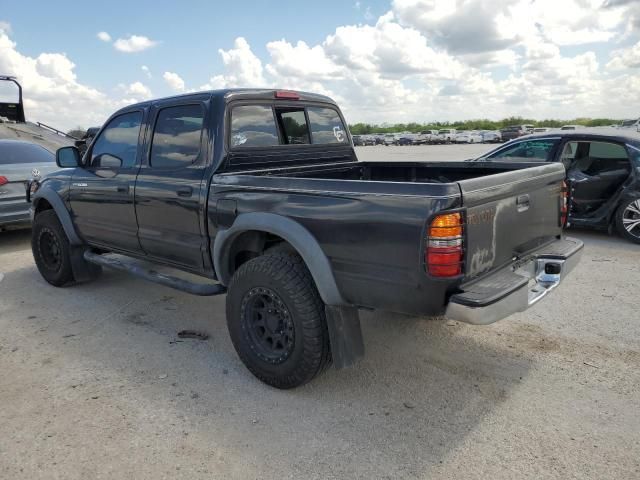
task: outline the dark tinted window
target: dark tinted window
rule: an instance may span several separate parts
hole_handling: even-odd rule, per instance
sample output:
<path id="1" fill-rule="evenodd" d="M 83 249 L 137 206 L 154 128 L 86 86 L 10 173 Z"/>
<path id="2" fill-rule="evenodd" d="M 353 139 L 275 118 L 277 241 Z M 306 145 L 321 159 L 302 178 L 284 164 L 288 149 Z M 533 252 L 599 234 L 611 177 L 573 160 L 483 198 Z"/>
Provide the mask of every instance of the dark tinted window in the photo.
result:
<path id="1" fill-rule="evenodd" d="M 181 106 L 170 107 L 160 110 L 156 121 L 151 150 L 150 165 L 155 168 L 177 168 L 190 165 L 195 162 L 199 155 L 201 143 L 201 137 L 204 115 L 204 110 L 201 105 L 185 105 Z"/>
<path id="2" fill-rule="evenodd" d="M 309 134 L 304 109 L 283 109 L 277 108 L 276 111 L 277 118 L 282 130 L 283 143 L 287 144 L 309 144 Z"/>
<path id="3" fill-rule="evenodd" d="M 0 165 L 30 163 L 38 163 L 55 162 L 55 155 L 39 145 L 23 143 L 11 141 L 0 141 Z"/>
<path id="4" fill-rule="evenodd" d="M 96 139 L 93 145 L 91 157 L 91 166 L 96 167 L 118 167 L 127 168 L 135 166 L 139 132 L 142 119 L 142 112 L 131 112 L 116 117 L 110 122 Z"/>
<path id="5" fill-rule="evenodd" d="M 271 106 L 261 105 L 246 105 L 233 108 L 231 114 L 231 126 L 230 147 L 244 147 L 273 146 L 279 144 L 278 136 L 275 122 Z"/>
<path id="6" fill-rule="evenodd" d="M 312 140 L 314 144 L 338 144 L 347 142 L 347 134 L 343 123 L 337 111 L 329 108 L 315 107 L 307 108 L 312 136 Z"/>
<path id="7" fill-rule="evenodd" d="M 519 142 L 504 148 L 493 154 L 488 155 L 487 158 L 491 160 L 498 161 L 514 162 L 521 161 L 526 162 L 547 161 L 551 160 L 551 154 L 558 140 L 550 139 L 543 140 L 534 140 Z"/>

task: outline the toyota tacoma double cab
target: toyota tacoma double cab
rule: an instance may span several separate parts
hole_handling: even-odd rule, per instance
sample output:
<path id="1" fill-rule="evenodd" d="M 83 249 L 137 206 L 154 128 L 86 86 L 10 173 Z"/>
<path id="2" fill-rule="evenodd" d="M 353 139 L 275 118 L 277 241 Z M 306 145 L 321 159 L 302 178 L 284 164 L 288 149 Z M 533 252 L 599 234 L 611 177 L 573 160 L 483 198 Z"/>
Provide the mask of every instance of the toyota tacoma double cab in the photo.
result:
<path id="1" fill-rule="evenodd" d="M 530 167 L 501 162 L 358 162 L 342 113 L 330 98 L 310 93 L 258 89 L 232 89 L 196 93 L 135 104 L 117 111 L 101 128 L 82 157 L 74 145 L 57 150 L 58 171 L 28 185 L 33 224 L 32 247 L 36 266 L 46 281 L 59 287 L 96 278 L 103 267 L 125 270 L 133 275 L 196 295 L 226 295 L 226 316 L 231 339 L 241 360 L 257 378 L 277 388 L 292 388 L 308 382 L 332 363 L 339 368 L 351 365 L 365 352 L 358 313 L 362 309 L 379 309 L 423 316 L 443 316 L 474 324 L 487 324 L 528 308 L 551 292 L 578 263 L 583 243 L 562 235 L 567 209 L 563 165 L 555 163 Z"/>

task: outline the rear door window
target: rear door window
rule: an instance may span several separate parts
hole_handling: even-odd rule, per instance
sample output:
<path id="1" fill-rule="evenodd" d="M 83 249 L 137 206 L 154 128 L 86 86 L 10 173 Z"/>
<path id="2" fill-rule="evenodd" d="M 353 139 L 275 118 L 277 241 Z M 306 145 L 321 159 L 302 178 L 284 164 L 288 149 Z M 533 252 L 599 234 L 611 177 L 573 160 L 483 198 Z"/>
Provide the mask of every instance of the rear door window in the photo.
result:
<path id="1" fill-rule="evenodd" d="M 347 141 L 347 136 L 345 128 L 341 118 L 336 110 L 330 108 L 318 107 L 308 107 L 307 109 L 312 137 L 313 144 L 340 144 Z"/>
<path id="2" fill-rule="evenodd" d="M 271 105 L 241 105 L 233 108 L 231 112 L 231 120 L 230 147 L 256 147 L 275 146 L 279 145 L 279 140 L 275 120 Z"/>
<path id="3" fill-rule="evenodd" d="M 552 153 L 555 147 L 558 143 L 558 139 L 545 139 L 543 140 L 532 140 L 520 142 L 502 149 L 493 154 L 489 155 L 487 158 L 494 161 L 515 162 L 543 162 L 552 160 Z"/>
<path id="4" fill-rule="evenodd" d="M 150 159 L 150 165 L 154 168 L 178 168 L 191 165 L 196 161 L 200 153 L 202 129 L 204 118 L 204 108 L 200 105 L 183 105 L 164 108 L 159 111 L 153 136 Z"/>

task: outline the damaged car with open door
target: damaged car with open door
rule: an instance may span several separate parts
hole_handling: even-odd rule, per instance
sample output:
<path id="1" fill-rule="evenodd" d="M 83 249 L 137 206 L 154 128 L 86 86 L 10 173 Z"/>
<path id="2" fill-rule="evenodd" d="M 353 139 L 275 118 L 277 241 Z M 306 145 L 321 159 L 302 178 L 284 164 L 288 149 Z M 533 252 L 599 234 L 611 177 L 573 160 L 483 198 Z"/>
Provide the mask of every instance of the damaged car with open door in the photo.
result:
<path id="1" fill-rule="evenodd" d="M 629 130 L 603 128 L 599 129 L 548 132 L 526 136 L 490 152 L 474 160 L 516 163 L 560 162 L 565 166 L 570 205 L 568 221 L 569 225 L 615 230 L 624 238 L 640 244 L 640 133 Z"/>

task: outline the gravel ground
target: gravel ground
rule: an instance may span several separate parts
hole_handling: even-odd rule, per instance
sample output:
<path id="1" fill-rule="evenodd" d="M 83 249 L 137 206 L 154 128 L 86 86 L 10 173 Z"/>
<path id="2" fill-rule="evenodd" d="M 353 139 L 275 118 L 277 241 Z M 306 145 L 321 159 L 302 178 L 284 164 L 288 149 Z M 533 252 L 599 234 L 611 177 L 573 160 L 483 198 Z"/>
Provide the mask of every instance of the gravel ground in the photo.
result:
<path id="1" fill-rule="evenodd" d="M 307 386 L 288 392 L 267 387 L 248 373 L 236 356 L 226 331 L 223 297 L 197 298 L 115 272 L 106 272 L 94 283 L 59 290 L 46 284 L 35 269 L 29 247 L 29 231 L 0 233 L 0 306 L 0 479 L 186 478 L 295 479 L 359 478 L 486 479 L 640 479 L 640 319 L 636 297 L 640 278 L 640 247 L 602 233 L 571 231 L 586 243 L 583 259 L 570 278 L 549 297 L 531 309 L 490 326 L 478 327 L 433 319 L 408 318 L 383 312 L 362 314 L 367 356 L 353 369 L 329 371 Z M 446 147 L 369 147 L 357 149 L 362 160 L 400 152 L 409 159 L 473 153 L 470 148 Z M 209 340 L 178 339 L 177 332 L 186 328 L 208 332 Z"/>

